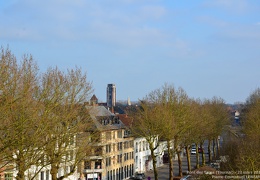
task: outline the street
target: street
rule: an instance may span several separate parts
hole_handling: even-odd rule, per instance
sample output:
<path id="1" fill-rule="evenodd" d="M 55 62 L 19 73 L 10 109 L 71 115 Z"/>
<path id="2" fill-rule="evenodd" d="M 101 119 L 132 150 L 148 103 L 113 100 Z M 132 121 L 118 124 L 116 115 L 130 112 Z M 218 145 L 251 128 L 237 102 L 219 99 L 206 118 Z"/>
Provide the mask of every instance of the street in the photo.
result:
<path id="1" fill-rule="evenodd" d="M 157 169 L 158 171 L 158 179 L 161 180 L 169 180 L 169 164 L 167 163 Z M 187 162 L 187 158 L 188 157 L 184 156 L 182 158 L 182 166 L 183 174 L 187 174 L 188 172 Z M 174 176 L 178 176 L 179 167 L 178 165 L 178 161 L 176 160 L 174 160 Z M 191 167 L 193 171 L 196 164 L 196 155 L 191 155 Z M 149 176 L 152 179 L 150 180 L 154 180 L 154 175 L 153 170 L 151 170 L 145 173 L 146 177 L 147 180 Z M 205 143 L 204 145 L 205 153 L 206 163 L 208 160 L 208 156 L 206 148 L 207 147 Z M 201 162 L 201 154 L 199 154 L 200 156 L 200 164 Z"/>

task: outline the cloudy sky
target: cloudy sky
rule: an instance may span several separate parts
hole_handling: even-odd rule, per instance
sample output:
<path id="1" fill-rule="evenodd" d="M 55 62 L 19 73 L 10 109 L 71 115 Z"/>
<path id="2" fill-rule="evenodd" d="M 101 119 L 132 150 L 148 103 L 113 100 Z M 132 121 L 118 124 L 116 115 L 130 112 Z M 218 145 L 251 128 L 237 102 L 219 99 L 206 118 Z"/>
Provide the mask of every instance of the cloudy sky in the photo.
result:
<path id="1" fill-rule="evenodd" d="M 205 99 L 215 96 L 223 98 L 227 103 L 244 102 L 251 92 L 260 86 L 260 0 L 123 0 L 0 0 L 0 46 L 7 47 L 20 59 L 24 54 L 32 54 L 42 71 L 51 66 L 57 66 L 61 69 L 80 67 L 88 74 L 89 81 L 93 81 L 93 87 L 100 102 L 106 102 L 106 85 L 112 83 L 117 85 L 117 100 L 125 100 L 129 97 L 133 100 L 142 99 L 145 95 L 167 83 L 184 89 L 190 97 Z"/>

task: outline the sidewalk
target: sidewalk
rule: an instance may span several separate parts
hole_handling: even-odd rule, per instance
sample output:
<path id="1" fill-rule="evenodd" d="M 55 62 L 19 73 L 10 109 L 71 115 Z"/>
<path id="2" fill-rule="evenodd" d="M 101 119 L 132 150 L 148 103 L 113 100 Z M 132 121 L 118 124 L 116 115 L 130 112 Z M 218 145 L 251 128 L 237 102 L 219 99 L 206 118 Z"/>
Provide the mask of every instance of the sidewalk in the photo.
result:
<path id="1" fill-rule="evenodd" d="M 163 180 L 168 180 L 169 178 L 169 164 L 167 164 L 169 163 L 165 164 L 157 168 L 158 172 L 158 179 Z M 152 180 L 154 180 L 154 174 L 153 170 L 151 170 L 146 172 L 145 171 L 146 180 L 148 179 L 149 176 L 151 179 Z"/>
<path id="2" fill-rule="evenodd" d="M 158 175 L 158 179 L 161 180 L 169 180 L 169 163 L 167 163 L 157 168 Z M 186 173 L 188 173 L 187 160 L 185 155 L 183 158 L 182 156 L 182 168 L 183 176 Z M 173 165 L 174 177 L 178 178 L 179 169 L 178 162 L 177 160 L 174 160 Z M 145 171 L 145 176 L 146 176 L 145 180 L 148 180 L 148 176 L 149 177 L 152 179 L 150 180 L 154 180 L 154 175 L 153 170 L 151 170 L 146 172 Z M 196 158 L 194 154 L 191 158 L 192 171 L 194 169 L 196 162 Z M 201 161 L 201 158 L 200 159 Z"/>

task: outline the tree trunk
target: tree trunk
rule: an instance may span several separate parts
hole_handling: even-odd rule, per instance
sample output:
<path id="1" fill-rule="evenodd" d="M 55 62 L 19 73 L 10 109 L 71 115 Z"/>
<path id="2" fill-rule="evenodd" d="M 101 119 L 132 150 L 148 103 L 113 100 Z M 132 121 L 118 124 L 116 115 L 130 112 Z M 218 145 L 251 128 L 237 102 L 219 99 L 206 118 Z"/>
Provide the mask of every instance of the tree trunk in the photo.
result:
<path id="1" fill-rule="evenodd" d="M 17 172 L 16 180 L 24 180 L 25 179 L 25 175 L 24 174 L 25 170 L 21 170 L 23 169 L 19 167 L 18 174 Z"/>
<path id="2" fill-rule="evenodd" d="M 202 151 L 201 150 L 202 162 L 202 166 L 205 166 L 206 163 L 205 160 L 206 162 L 205 157 L 204 151 L 202 147 L 203 147 L 203 142 L 201 142 L 200 147 Z"/>
<path id="3" fill-rule="evenodd" d="M 19 170 L 18 174 L 17 172 L 16 180 L 24 180 L 25 178 L 24 172 L 22 172 Z"/>
<path id="4" fill-rule="evenodd" d="M 213 139 L 213 154 L 215 160 L 216 158 L 216 146 L 215 139 Z"/>
<path id="5" fill-rule="evenodd" d="M 217 146 L 217 157 L 219 157 L 220 153 L 220 139 L 218 138 L 216 138 Z"/>
<path id="6" fill-rule="evenodd" d="M 154 150 L 151 150 L 151 154 L 153 162 L 153 166 L 154 176 L 155 180 L 158 180 L 158 174 L 157 170 L 156 163 L 157 162 L 155 154 L 154 155 Z"/>
<path id="7" fill-rule="evenodd" d="M 202 166 L 205 166 L 206 164 L 205 160 L 205 156 L 204 152 L 201 153 L 202 159 Z"/>
<path id="8" fill-rule="evenodd" d="M 59 167 L 55 164 L 51 164 L 51 168 L 50 173 L 52 178 L 50 179 L 54 180 L 57 180 L 57 176 Z"/>
<path id="9" fill-rule="evenodd" d="M 199 158 L 200 160 L 199 156 L 198 152 L 197 154 L 198 150 L 198 144 L 196 142 L 196 168 L 199 168 L 200 167 L 199 162 Z"/>
<path id="10" fill-rule="evenodd" d="M 167 146 L 168 150 L 167 148 L 168 153 L 169 163 L 169 180 L 173 180 L 174 173 L 173 170 L 173 157 L 172 152 L 170 148 L 171 148 L 171 144 L 170 141 L 167 141 Z"/>
<path id="11" fill-rule="evenodd" d="M 25 178 L 24 172 L 26 171 L 25 165 L 24 162 L 25 164 L 23 156 L 21 156 L 19 155 L 17 159 L 18 161 L 17 162 L 17 166 L 18 172 L 16 178 L 18 180 L 24 180 Z"/>
<path id="12" fill-rule="evenodd" d="M 211 140 L 208 140 L 208 162 L 210 163 L 212 160 L 211 151 L 211 147 L 210 149 L 211 145 Z"/>
<path id="13" fill-rule="evenodd" d="M 191 171 L 191 165 L 190 154 L 190 150 L 189 146 L 185 146 L 185 148 L 187 160 L 188 171 Z"/>
<path id="14" fill-rule="evenodd" d="M 178 159 L 179 171 L 179 176 L 182 176 L 182 160 L 180 154 L 181 151 L 179 149 L 177 152 Z"/>

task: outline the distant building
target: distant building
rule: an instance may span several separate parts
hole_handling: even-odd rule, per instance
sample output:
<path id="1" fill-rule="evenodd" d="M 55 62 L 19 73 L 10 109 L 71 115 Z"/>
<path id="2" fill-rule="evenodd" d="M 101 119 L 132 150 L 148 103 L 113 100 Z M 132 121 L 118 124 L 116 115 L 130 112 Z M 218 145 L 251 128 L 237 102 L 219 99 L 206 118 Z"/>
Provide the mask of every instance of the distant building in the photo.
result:
<path id="1" fill-rule="evenodd" d="M 239 111 L 235 111 L 235 118 L 239 118 L 240 114 Z"/>
<path id="2" fill-rule="evenodd" d="M 107 106 L 110 107 L 114 107 L 116 103 L 116 88 L 115 84 L 108 84 L 107 87 Z"/>
<path id="3" fill-rule="evenodd" d="M 131 102 L 129 96 L 127 100 L 127 105 L 130 106 L 131 106 Z"/>
<path id="4" fill-rule="evenodd" d="M 95 94 L 91 97 L 90 101 L 90 105 L 97 105 L 98 104 L 98 100 Z"/>
<path id="5" fill-rule="evenodd" d="M 239 111 L 236 110 L 235 113 L 235 118 L 234 116 L 235 120 L 235 123 L 239 125 L 240 125 L 240 115 Z"/>

